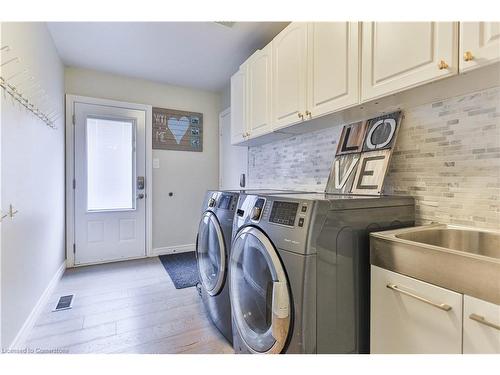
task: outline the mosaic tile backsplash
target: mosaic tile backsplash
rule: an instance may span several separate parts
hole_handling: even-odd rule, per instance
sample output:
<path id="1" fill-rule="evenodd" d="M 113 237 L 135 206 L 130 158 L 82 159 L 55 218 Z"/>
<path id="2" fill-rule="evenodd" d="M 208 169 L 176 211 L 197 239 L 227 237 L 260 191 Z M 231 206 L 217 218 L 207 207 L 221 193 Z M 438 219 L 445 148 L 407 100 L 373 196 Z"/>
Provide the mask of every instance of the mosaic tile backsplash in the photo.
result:
<path id="1" fill-rule="evenodd" d="M 500 86 L 465 95 L 404 110 L 405 117 L 400 130 L 385 182 L 384 189 L 387 194 L 410 195 L 416 198 L 417 224 L 438 222 L 500 229 Z M 284 188 L 300 190 L 324 191 L 342 126 L 335 127 L 296 136 L 275 142 L 249 148 L 249 186 L 264 188 Z"/>

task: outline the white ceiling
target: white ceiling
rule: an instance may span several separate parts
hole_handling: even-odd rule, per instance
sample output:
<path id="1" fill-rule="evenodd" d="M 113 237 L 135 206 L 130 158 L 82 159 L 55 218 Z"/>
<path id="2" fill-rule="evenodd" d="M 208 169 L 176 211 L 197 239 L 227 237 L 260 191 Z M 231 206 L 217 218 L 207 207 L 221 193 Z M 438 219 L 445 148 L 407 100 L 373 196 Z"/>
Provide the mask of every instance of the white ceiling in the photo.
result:
<path id="1" fill-rule="evenodd" d="M 220 91 L 228 82 L 230 77 L 238 68 L 241 63 L 256 50 L 263 47 L 289 23 L 285 22 L 236 22 L 231 28 L 212 22 L 49 22 L 48 26 L 60 55 L 65 65 L 85 68 L 177 85 L 214 91 Z"/>

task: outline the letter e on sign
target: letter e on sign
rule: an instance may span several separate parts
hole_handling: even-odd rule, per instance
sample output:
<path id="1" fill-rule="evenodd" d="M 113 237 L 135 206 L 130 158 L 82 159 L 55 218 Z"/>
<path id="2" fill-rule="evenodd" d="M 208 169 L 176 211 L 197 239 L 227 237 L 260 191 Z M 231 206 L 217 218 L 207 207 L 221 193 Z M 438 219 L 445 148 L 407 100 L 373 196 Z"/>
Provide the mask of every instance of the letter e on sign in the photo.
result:
<path id="1" fill-rule="evenodd" d="M 374 194 L 379 195 L 382 191 L 383 183 L 386 172 L 391 150 L 382 150 L 378 151 L 368 152 L 362 154 L 359 162 L 351 193 L 358 194 Z"/>

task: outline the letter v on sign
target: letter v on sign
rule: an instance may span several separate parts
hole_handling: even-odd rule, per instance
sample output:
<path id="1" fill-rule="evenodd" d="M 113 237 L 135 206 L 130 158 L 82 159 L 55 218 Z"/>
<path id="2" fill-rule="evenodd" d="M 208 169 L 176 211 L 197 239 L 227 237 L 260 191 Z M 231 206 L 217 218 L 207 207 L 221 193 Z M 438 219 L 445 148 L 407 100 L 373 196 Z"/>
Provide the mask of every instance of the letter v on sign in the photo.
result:
<path id="1" fill-rule="evenodd" d="M 334 181 L 336 190 L 337 189 L 342 189 L 346 183 L 349 177 L 353 172 L 360 158 L 360 156 L 359 155 L 355 155 L 351 161 L 350 165 L 346 168 L 344 168 L 343 174 L 341 178 L 340 173 L 340 158 L 336 158 L 334 162 L 335 162 L 335 179 Z"/>

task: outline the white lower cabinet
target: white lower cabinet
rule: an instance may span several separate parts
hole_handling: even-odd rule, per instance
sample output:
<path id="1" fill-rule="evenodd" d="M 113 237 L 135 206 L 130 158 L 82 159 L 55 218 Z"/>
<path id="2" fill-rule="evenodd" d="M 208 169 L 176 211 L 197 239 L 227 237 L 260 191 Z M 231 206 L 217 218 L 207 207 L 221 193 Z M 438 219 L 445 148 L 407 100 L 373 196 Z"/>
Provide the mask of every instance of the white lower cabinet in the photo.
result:
<path id="1" fill-rule="evenodd" d="M 370 344 L 372 353 L 411 353 L 439 354 L 443 353 L 454 354 L 462 353 L 462 295 L 452 291 L 374 266 L 371 266 L 371 313 Z"/>
<path id="2" fill-rule="evenodd" d="M 463 342 L 463 354 L 500 354 L 500 306 L 472 297 L 465 295 L 464 300 Z"/>

